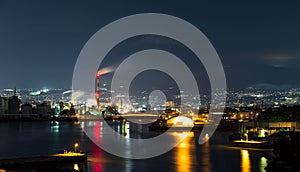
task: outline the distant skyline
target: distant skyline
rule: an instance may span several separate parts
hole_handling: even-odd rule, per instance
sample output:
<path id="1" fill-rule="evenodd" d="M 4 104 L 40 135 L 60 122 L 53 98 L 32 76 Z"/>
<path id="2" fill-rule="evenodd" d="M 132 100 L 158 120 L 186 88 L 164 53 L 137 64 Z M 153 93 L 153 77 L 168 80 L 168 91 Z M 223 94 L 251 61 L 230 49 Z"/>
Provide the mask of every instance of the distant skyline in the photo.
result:
<path id="1" fill-rule="evenodd" d="M 0 88 L 30 88 L 47 87 L 51 88 L 66 87 L 71 87 L 73 69 L 81 49 L 91 36 L 104 26 L 117 19 L 139 13 L 163 13 L 173 15 L 183 19 L 198 27 L 208 38 L 214 46 L 223 63 L 227 79 L 228 88 L 241 89 L 253 85 L 264 83 L 275 85 L 283 85 L 300 86 L 300 80 L 298 76 L 300 72 L 300 2 L 280 3 L 274 2 L 270 3 L 258 1 L 246 3 L 237 1 L 229 1 L 218 3 L 211 2 L 157 1 L 132 1 L 128 2 L 118 1 L 96 2 L 76 1 L 18 1 L 2 0 L 0 4 Z M 113 60 L 107 60 L 106 64 L 113 65 L 117 64 L 129 53 L 150 46 L 158 47 L 173 50 L 184 60 L 195 68 L 197 68 L 193 61 L 186 60 L 184 56 L 186 55 L 184 48 L 176 51 L 177 44 L 164 39 L 153 37 L 145 37 L 129 40 L 127 44 L 119 45 L 109 56 Z M 136 41 L 144 41 L 144 47 L 135 46 Z M 200 83 L 202 74 L 196 74 Z"/>

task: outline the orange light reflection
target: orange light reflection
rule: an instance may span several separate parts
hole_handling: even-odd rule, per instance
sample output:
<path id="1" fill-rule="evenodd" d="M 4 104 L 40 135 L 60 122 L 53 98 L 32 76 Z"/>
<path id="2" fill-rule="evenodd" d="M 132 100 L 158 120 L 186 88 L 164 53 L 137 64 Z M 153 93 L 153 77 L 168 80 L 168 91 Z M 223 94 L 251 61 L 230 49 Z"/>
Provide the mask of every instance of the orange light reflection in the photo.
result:
<path id="1" fill-rule="evenodd" d="M 244 172 L 250 172 L 251 170 L 250 165 L 250 161 L 249 154 L 248 150 L 241 150 L 241 171 Z"/>
<path id="2" fill-rule="evenodd" d="M 193 171 L 191 169 L 192 162 L 194 161 L 190 158 L 195 156 L 191 155 L 192 151 L 191 144 L 194 137 L 194 133 L 192 132 L 188 132 L 190 133 L 178 133 L 178 137 L 181 139 L 184 138 L 184 140 L 177 146 L 176 155 L 176 161 L 177 167 L 176 171 L 180 172 L 184 171 L 187 172 Z"/>
<path id="3" fill-rule="evenodd" d="M 202 164 L 204 165 L 203 168 L 203 172 L 210 172 L 211 170 L 210 155 L 210 146 L 208 141 L 209 139 L 208 135 L 205 136 L 206 141 L 202 146 Z"/>

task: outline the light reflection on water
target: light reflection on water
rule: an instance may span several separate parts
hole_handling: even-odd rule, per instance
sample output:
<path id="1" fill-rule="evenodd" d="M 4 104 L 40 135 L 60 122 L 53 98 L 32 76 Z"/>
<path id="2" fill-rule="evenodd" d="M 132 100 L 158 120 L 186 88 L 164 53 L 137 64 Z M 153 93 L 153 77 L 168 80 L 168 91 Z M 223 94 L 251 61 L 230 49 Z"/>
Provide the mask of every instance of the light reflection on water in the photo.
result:
<path id="1" fill-rule="evenodd" d="M 260 172 L 265 172 L 265 170 L 266 172 L 265 167 L 267 167 L 267 159 L 265 157 L 261 157 L 260 160 Z"/>
<path id="2" fill-rule="evenodd" d="M 184 138 L 184 140 L 180 143 L 178 145 L 176 151 L 176 158 L 177 172 L 181 172 L 183 171 L 190 172 L 192 171 L 191 167 L 191 163 L 195 162 L 194 161 L 192 158 L 196 156 L 190 155 L 193 153 L 191 149 L 191 144 L 192 140 L 194 137 L 194 133 L 192 132 L 185 132 L 183 133 L 177 133 L 176 132 L 175 137 L 179 137 L 180 140 Z"/>
<path id="3" fill-rule="evenodd" d="M 28 122 L 0 123 L 0 136 L 1 140 L 6 140 L 0 142 L 0 157 L 4 158 L 20 156 L 29 156 L 42 155 L 61 152 L 65 149 L 72 150 L 75 141 L 79 143 L 79 150 L 89 152 L 89 159 L 87 167 L 88 171 L 122 171 L 126 172 L 133 171 L 161 171 L 165 172 L 172 171 L 185 171 L 189 172 L 196 171 L 210 172 L 219 171 L 263 171 L 267 164 L 266 159 L 262 156 L 264 151 L 235 148 L 231 148 L 227 142 L 227 136 L 232 132 L 222 133 L 218 132 L 212 137 L 210 141 L 202 145 L 197 144 L 199 133 L 189 132 L 178 132 L 170 133 L 174 138 L 174 140 L 180 140 L 186 138 L 172 150 L 160 156 L 143 160 L 134 160 L 119 158 L 108 153 L 99 148 L 84 135 L 84 131 L 89 126 L 93 126 L 92 130 L 95 137 L 100 140 L 103 135 L 103 121 L 87 121 L 79 123 L 61 122 L 57 123 L 43 122 L 39 123 L 33 122 Z M 131 123 L 118 121 L 113 123 L 113 127 L 118 131 L 126 138 L 135 137 L 146 137 L 156 135 L 151 132 L 141 133 L 137 133 L 141 135 L 139 136 L 134 132 L 133 133 Z M 82 171 L 86 168 L 79 165 Z M 54 129 L 59 127 L 59 130 Z"/>
<path id="4" fill-rule="evenodd" d="M 264 159 L 260 157 L 262 153 L 260 151 L 254 150 L 249 151 L 244 149 L 238 148 L 233 148 L 228 145 L 223 145 L 225 139 L 227 139 L 228 133 L 226 136 L 218 135 L 224 138 L 211 139 L 218 143 L 218 140 L 223 140 L 221 146 L 217 143 L 213 143 L 213 144 L 208 141 L 202 145 L 198 145 L 197 142 L 199 136 L 199 132 L 196 136 L 194 132 L 175 132 L 171 133 L 167 133 L 174 137 L 174 141 L 183 140 L 181 143 L 177 145 L 174 149 L 167 153 L 159 157 L 143 160 L 144 164 L 137 160 L 126 160 L 124 166 L 122 171 L 131 171 L 137 169 L 143 168 L 144 171 L 151 171 L 150 169 L 154 166 L 159 166 L 160 171 L 176 171 L 180 172 L 183 171 L 187 172 L 198 171 L 208 172 L 219 171 L 220 168 L 223 171 L 241 171 L 245 172 L 256 171 L 263 171 L 266 166 L 266 162 L 264 165 Z M 126 122 L 120 123 L 121 126 L 115 127 L 115 130 L 121 134 L 126 138 L 130 138 L 131 134 L 135 135 L 137 134 L 130 127 L 130 123 Z M 211 159 L 214 152 L 226 152 L 227 156 L 214 156 L 212 157 L 218 159 Z M 253 154 L 254 159 L 252 164 L 250 154 L 254 153 Z M 138 138 L 144 138 L 143 134 L 139 134 Z M 216 168 L 217 161 L 221 167 Z M 240 156 L 237 156 L 237 151 L 240 151 Z M 144 168 L 144 166 L 151 166 L 151 168 Z M 151 165 L 144 165 L 146 164 L 153 164 Z M 230 161 L 232 157 L 233 161 Z"/>
<path id="5" fill-rule="evenodd" d="M 59 133 L 59 122 L 57 121 L 52 121 L 51 124 L 51 131 L 55 133 Z"/>
<path id="6" fill-rule="evenodd" d="M 201 157 L 202 156 L 203 172 L 210 172 L 211 170 L 210 155 L 210 151 L 209 153 L 210 147 L 209 141 L 208 141 L 204 143 L 202 147 L 202 153 Z"/>
<path id="7" fill-rule="evenodd" d="M 251 170 L 251 164 L 248 150 L 246 150 L 242 149 L 241 152 L 241 171 L 244 172 L 250 172 Z"/>

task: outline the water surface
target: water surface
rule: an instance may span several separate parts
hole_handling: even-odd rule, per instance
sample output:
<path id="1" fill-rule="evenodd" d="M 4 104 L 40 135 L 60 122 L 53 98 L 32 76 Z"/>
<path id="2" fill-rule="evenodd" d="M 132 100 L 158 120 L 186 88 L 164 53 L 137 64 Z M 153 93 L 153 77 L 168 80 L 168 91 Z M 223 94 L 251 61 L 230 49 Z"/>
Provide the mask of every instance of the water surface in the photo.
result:
<path id="1" fill-rule="evenodd" d="M 108 172 L 113 171 L 117 172 L 140 171 L 147 172 L 160 171 L 167 172 L 180 171 L 191 172 L 195 171 L 212 172 L 241 171 L 245 172 L 254 171 L 263 171 L 267 164 L 266 160 L 263 156 L 265 152 L 264 150 L 259 150 L 236 148 L 230 146 L 227 138 L 230 132 L 216 132 L 209 142 L 199 146 L 197 142 L 200 133 L 188 132 L 185 140 L 170 151 L 157 157 L 143 160 L 134 160 L 122 158 L 109 154 L 98 147 L 84 134 L 84 129 L 88 124 L 88 122 L 79 122 L 75 123 L 71 122 L 0 122 L 0 158 L 6 158 L 23 157 L 43 155 L 62 152 L 65 150 L 74 151 L 74 142 L 79 144 L 77 151 L 88 152 L 89 156 L 87 164 L 73 164 L 69 167 L 86 171 L 100 171 Z M 139 134 L 133 129 L 126 127 L 126 122 L 110 122 L 114 129 L 127 137 L 151 137 L 157 134 L 152 132 L 142 131 L 144 132 Z M 92 120 L 91 125 L 96 133 L 101 133 L 101 122 Z M 183 134 L 178 132 L 174 134 L 174 139 Z M 99 134 L 99 139 L 101 139 L 101 134 Z"/>

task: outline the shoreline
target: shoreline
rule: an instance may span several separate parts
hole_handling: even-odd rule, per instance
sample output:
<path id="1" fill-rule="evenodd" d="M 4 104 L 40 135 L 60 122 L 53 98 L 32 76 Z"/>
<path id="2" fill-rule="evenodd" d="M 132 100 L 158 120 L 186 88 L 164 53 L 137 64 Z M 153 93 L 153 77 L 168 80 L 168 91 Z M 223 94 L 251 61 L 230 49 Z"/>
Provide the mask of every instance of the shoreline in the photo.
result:
<path id="1" fill-rule="evenodd" d="M 33 122 L 34 121 L 76 121 L 74 122 L 78 121 L 78 120 L 77 116 L 71 115 L 73 116 L 66 116 L 68 115 L 57 117 L 49 115 L 48 116 L 36 114 L 1 114 L 0 117 L 0 122 L 16 122 L 29 121 Z"/>

